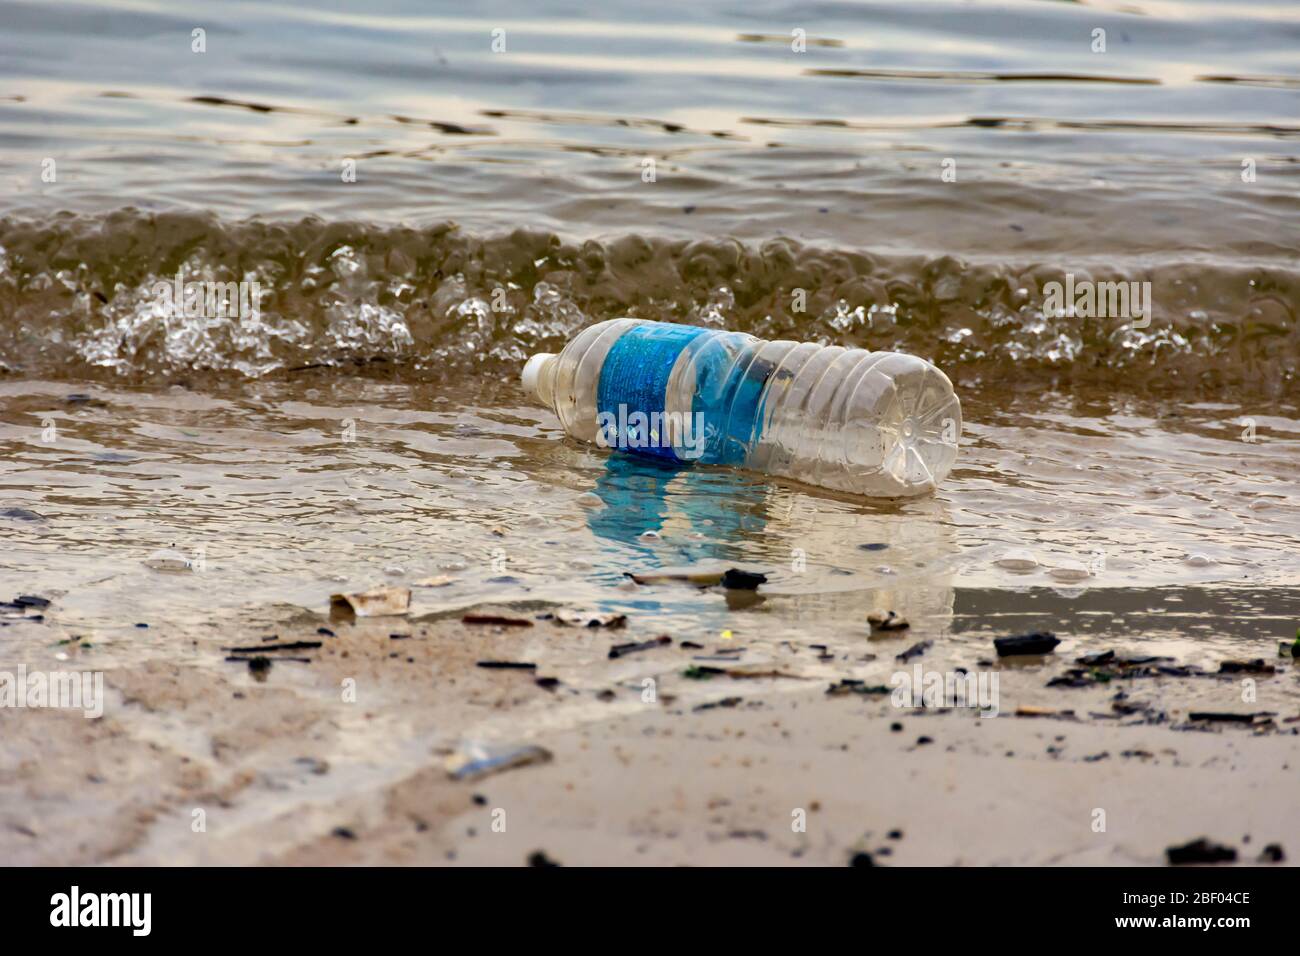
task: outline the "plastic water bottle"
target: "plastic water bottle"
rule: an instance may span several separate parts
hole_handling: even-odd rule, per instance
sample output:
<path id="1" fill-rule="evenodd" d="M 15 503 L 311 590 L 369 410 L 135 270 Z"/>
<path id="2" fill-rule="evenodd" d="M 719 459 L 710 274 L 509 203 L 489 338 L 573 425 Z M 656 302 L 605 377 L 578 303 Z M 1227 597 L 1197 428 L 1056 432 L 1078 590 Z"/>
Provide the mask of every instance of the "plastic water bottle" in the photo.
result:
<path id="1" fill-rule="evenodd" d="M 906 354 L 758 339 L 748 334 L 620 317 L 590 326 L 571 340 L 559 354 L 534 354 L 521 374 L 525 391 L 555 412 L 569 436 L 604 447 L 680 461 L 736 466 L 831 489 L 876 497 L 905 497 L 929 492 L 948 474 L 955 460 L 961 428 L 960 404 L 947 377 L 928 361 Z"/>

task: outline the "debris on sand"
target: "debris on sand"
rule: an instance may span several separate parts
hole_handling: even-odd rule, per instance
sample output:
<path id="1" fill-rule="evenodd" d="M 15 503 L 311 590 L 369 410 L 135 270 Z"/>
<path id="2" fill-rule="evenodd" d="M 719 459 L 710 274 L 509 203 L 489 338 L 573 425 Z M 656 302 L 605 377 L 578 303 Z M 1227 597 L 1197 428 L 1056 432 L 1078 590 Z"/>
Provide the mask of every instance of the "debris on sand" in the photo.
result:
<path id="1" fill-rule="evenodd" d="M 625 627 L 627 623 L 627 615 L 621 614 L 595 612 L 581 609 L 566 609 L 555 611 L 555 619 L 564 625 L 592 628 L 620 629 Z"/>
<path id="2" fill-rule="evenodd" d="M 240 662 L 247 661 L 249 670 L 257 681 L 265 681 L 272 666 L 272 660 L 264 656 L 255 656 L 253 657 L 226 657 L 227 662 Z"/>
<path id="3" fill-rule="evenodd" d="M 462 623 L 477 625 L 489 625 L 519 627 L 533 627 L 533 622 L 526 619 L 487 614 L 472 614 L 464 614 L 461 619 Z"/>
<path id="4" fill-rule="evenodd" d="M 504 669 L 535 670 L 537 666 L 535 663 L 527 662 L 487 660 L 476 661 L 476 666 L 485 669 Z"/>
<path id="5" fill-rule="evenodd" d="M 1275 716 L 1272 712 L 1244 713 L 1220 712 L 1193 712 L 1188 715 L 1191 721 L 1224 722 L 1252 724 L 1256 719 Z"/>
<path id="6" fill-rule="evenodd" d="M 845 678 L 838 683 L 829 685 L 826 694 L 830 696 L 844 696 L 855 694 L 869 696 L 882 695 L 887 696 L 892 693 L 892 689 L 883 685 L 866 685 L 863 680 Z"/>
<path id="7" fill-rule="evenodd" d="M 410 605 L 411 593 L 410 588 L 381 586 L 367 591 L 349 594 L 341 593 L 330 595 L 331 609 L 351 613 L 358 617 L 394 616 L 408 614 Z"/>
<path id="8" fill-rule="evenodd" d="M 49 607 L 51 602 L 47 599 L 33 595 L 20 595 L 10 602 L 0 601 L 0 617 L 19 619 L 39 623 L 45 619 L 43 614 L 29 614 L 28 611 L 41 611 Z"/>
<path id="9" fill-rule="evenodd" d="M 317 649 L 323 646 L 321 641 L 297 641 L 296 642 L 264 643 L 256 645 L 223 647 L 222 651 L 233 654 L 261 654 L 267 651 L 284 651 Z"/>
<path id="10" fill-rule="evenodd" d="M 539 850 L 532 853 L 528 856 L 527 861 L 528 866 L 533 867 L 560 867 L 563 865 L 548 857 L 544 852 Z"/>
<path id="11" fill-rule="evenodd" d="M 1206 673 L 1194 665 L 1178 665 L 1171 663 L 1174 658 L 1158 656 L 1119 657 L 1113 649 L 1089 654 L 1076 658 L 1076 662 L 1087 666 L 1067 669 L 1063 675 L 1053 678 L 1046 686 L 1079 688 L 1104 684 L 1119 678 L 1131 679 L 1163 676 L 1178 677 L 1203 677 Z"/>
<path id="12" fill-rule="evenodd" d="M 1256 862 L 1265 863 L 1280 863 L 1285 861 L 1285 854 L 1280 844 L 1274 843 L 1265 846 Z"/>
<path id="13" fill-rule="evenodd" d="M 1227 660 L 1220 663 L 1219 674 L 1244 674 L 1271 675 L 1277 672 L 1274 665 L 1267 663 L 1261 658 L 1248 661 L 1238 660 Z"/>
<path id="14" fill-rule="evenodd" d="M 888 631 L 903 630 L 909 628 L 910 624 L 905 618 L 891 610 L 887 612 L 874 612 L 868 615 L 867 620 L 873 632 L 878 631 Z"/>
<path id="15" fill-rule="evenodd" d="M 1114 650 L 1108 650 L 1089 654 L 1076 658 L 1076 662 L 1090 666 L 1100 666 L 1110 664 L 1116 660 L 1116 654 Z"/>
<path id="16" fill-rule="evenodd" d="M 724 698 L 717 701 L 700 704 L 692 709 L 696 712 L 700 712 L 713 709 L 722 708 L 734 708 L 742 702 L 742 698 L 733 696 Z"/>
<path id="17" fill-rule="evenodd" d="M 932 645 L 934 641 L 926 640 L 918 643 L 910 647 L 904 651 L 896 655 L 896 660 L 900 662 L 906 662 L 911 660 L 912 658 L 922 656 Z"/>
<path id="18" fill-rule="evenodd" d="M 25 508 L 15 507 L 0 509 L 0 518 L 7 518 L 24 521 L 41 521 L 45 520 L 43 516 L 38 513 Z"/>
<path id="19" fill-rule="evenodd" d="M 477 780 L 494 773 L 513 768 L 549 762 L 552 758 L 551 752 L 537 745 L 493 745 L 478 743 L 471 743 L 465 745 L 446 759 L 444 766 L 451 779 L 466 781 Z"/>
<path id="20" fill-rule="evenodd" d="M 452 576 L 440 575 L 420 579 L 412 582 L 412 587 L 443 587 L 451 585 L 455 580 Z"/>
<path id="21" fill-rule="evenodd" d="M 780 678 L 801 680 L 808 679 L 805 675 L 791 673 L 759 664 L 754 664 L 727 669 L 725 673 L 734 679 Z"/>
<path id="22" fill-rule="evenodd" d="M 1171 865 L 1204 864 L 1224 862 L 1235 862 L 1238 854 L 1234 848 L 1215 844 L 1204 838 L 1201 838 L 1180 846 L 1166 848 L 1167 861 Z"/>
<path id="23" fill-rule="evenodd" d="M 1015 716 L 1036 718 L 1040 717 L 1049 718 L 1073 720 L 1077 719 L 1074 710 L 1070 709 L 1060 710 L 1037 706 L 1025 705 L 1016 708 Z"/>
<path id="24" fill-rule="evenodd" d="M 1041 655 L 1053 652 L 1056 646 L 1061 643 L 1052 632 L 1037 632 L 1028 634 L 994 639 L 995 648 L 999 657 L 1026 655 Z"/>
<path id="25" fill-rule="evenodd" d="M 723 675 L 727 672 L 720 668 L 705 666 L 692 665 L 684 670 L 681 675 L 685 678 L 696 680 L 708 680 L 715 676 Z"/>
<path id="26" fill-rule="evenodd" d="M 608 655 L 609 659 L 616 659 L 634 653 L 654 649 L 671 643 L 671 638 L 666 635 L 647 641 L 618 644 L 610 648 Z"/>

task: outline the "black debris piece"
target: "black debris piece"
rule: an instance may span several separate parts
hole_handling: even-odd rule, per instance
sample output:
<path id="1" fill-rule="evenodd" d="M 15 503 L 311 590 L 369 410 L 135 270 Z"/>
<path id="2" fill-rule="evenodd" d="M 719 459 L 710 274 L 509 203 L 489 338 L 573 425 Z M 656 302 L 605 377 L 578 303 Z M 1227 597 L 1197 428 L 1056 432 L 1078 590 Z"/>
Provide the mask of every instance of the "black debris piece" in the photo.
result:
<path id="1" fill-rule="evenodd" d="M 914 658 L 922 655 L 932 646 L 933 642 L 929 640 L 924 640 L 910 647 L 896 656 L 896 660 L 900 662 L 906 662 Z"/>
<path id="2" fill-rule="evenodd" d="M 1200 838 L 1181 846 L 1170 847 L 1165 850 L 1169 865 L 1179 865 L 1230 862 L 1235 862 L 1238 854 L 1234 848 L 1215 844 L 1204 838 Z"/>
<path id="3" fill-rule="evenodd" d="M 1099 666 L 1109 664 L 1115 660 L 1117 654 L 1112 650 L 1105 651 L 1089 654 L 1076 658 L 1076 662 L 1089 666 Z"/>
<path id="4" fill-rule="evenodd" d="M 1275 666 L 1265 662 L 1262 658 L 1248 661 L 1236 660 L 1229 660 L 1221 662 L 1218 672 L 1222 674 L 1236 674 L 1241 673 L 1248 674 L 1271 675 L 1276 672 Z"/>
<path id="5" fill-rule="evenodd" d="M 633 653 L 657 648 L 671 643 L 671 638 L 665 635 L 648 641 L 640 642 L 633 642 L 615 645 L 609 649 L 608 658 L 615 659 Z"/>
<path id="6" fill-rule="evenodd" d="M 683 672 L 682 676 L 689 679 L 702 680 L 710 679 L 715 676 L 722 675 L 726 673 L 725 669 L 707 666 L 692 665 Z"/>
<path id="7" fill-rule="evenodd" d="M 761 573 L 751 572 L 733 568 L 725 572 L 721 580 L 721 584 L 725 589 L 744 590 L 755 590 L 761 585 L 767 582 L 767 576 Z"/>
<path id="8" fill-rule="evenodd" d="M 742 698 L 738 697 L 727 697 L 718 701 L 701 704 L 694 708 L 696 712 L 720 708 L 733 708 L 737 706 L 742 702 Z"/>
<path id="9" fill-rule="evenodd" d="M 1257 717 L 1273 716 L 1270 712 L 1250 713 L 1210 712 L 1192 712 L 1188 715 L 1190 720 L 1197 721 L 1244 723 L 1249 724 L 1254 722 Z"/>
<path id="10" fill-rule="evenodd" d="M 1257 861 L 1261 863 L 1279 863 L 1284 862 L 1285 858 L 1284 850 L 1280 844 L 1274 843 L 1264 847 Z"/>
<path id="11" fill-rule="evenodd" d="M 1036 632 L 1028 634 L 994 639 L 994 645 L 999 657 L 1026 655 L 1039 655 L 1051 653 L 1060 642 L 1051 632 Z"/>
<path id="12" fill-rule="evenodd" d="M 487 669 L 504 669 L 535 670 L 537 665 L 529 662 L 505 661 L 486 660 L 476 662 L 476 666 Z"/>
<path id="13" fill-rule="evenodd" d="M 471 624 L 523 627 L 532 627 L 534 622 L 524 619 L 512 618 L 499 615 L 483 614 L 467 614 L 462 617 L 462 623 Z"/>
<path id="14" fill-rule="evenodd" d="M 843 679 L 837 684 L 830 684 L 826 692 L 827 696 L 843 696 L 851 694 L 856 694 L 868 696 L 887 695 L 892 693 L 891 688 L 883 685 L 865 685 L 863 681 L 858 679 Z"/>
<path id="15" fill-rule="evenodd" d="M 299 641 L 298 642 L 270 643 L 263 643 L 258 645 L 239 647 L 240 646 L 222 648 L 223 651 L 229 654 L 261 654 L 267 651 L 281 651 L 317 649 L 323 646 L 321 641 Z"/>

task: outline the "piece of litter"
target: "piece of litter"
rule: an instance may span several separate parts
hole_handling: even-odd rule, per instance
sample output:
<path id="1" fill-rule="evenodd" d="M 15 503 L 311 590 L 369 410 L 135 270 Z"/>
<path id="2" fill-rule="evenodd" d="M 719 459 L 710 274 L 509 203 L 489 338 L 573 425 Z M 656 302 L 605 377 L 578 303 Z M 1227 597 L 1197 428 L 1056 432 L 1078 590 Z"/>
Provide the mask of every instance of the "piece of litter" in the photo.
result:
<path id="1" fill-rule="evenodd" d="M 911 625 L 905 618 L 891 610 L 886 612 L 874 612 L 868 615 L 867 620 L 873 631 L 890 631 L 908 629 Z"/>
<path id="2" fill-rule="evenodd" d="M 455 578 L 445 575 L 440 575 L 420 579 L 411 583 L 413 587 L 443 587 L 454 583 Z"/>
<path id="3" fill-rule="evenodd" d="M 577 609 L 564 608 L 555 612 L 555 619 L 566 625 L 593 628 L 601 628 L 618 629 L 626 626 L 627 618 L 626 614 L 603 613 Z"/>
<path id="4" fill-rule="evenodd" d="M 1179 865 L 1230 862 L 1236 862 L 1237 852 L 1233 848 L 1212 843 L 1203 837 L 1181 846 L 1170 847 L 1165 850 L 1169 865 Z"/>
<path id="5" fill-rule="evenodd" d="M 1276 668 L 1271 664 L 1266 663 L 1262 658 L 1249 661 L 1235 660 L 1229 660 L 1220 662 L 1219 673 L 1224 674 L 1242 673 L 1247 674 L 1270 675 L 1276 673 Z"/>
<path id="6" fill-rule="evenodd" d="M 1246 713 L 1218 712 L 1192 712 L 1188 715 L 1190 720 L 1214 722 L 1253 723 L 1257 717 L 1273 716 L 1272 712 Z"/>
<path id="7" fill-rule="evenodd" d="M 527 662 L 501 661 L 484 660 L 475 662 L 477 667 L 489 669 L 512 669 L 535 670 L 537 665 L 535 663 Z"/>
<path id="8" fill-rule="evenodd" d="M 933 642 L 929 640 L 925 640 L 916 644 L 895 656 L 898 662 L 906 662 L 915 657 L 921 656 L 928 648 L 932 646 Z"/>
<path id="9" fill-rule="evenodd" d="M 146 558 L 143 563 L 150 569 L 167 572 L 186 572 L 194 570 L 195 564 L 188 555 L 176 549 L 167 548 L 156 551 Z"/>
<path id="10" fill-rule="evenodd" d="M 767 576 L 761 573 L 745 571 L 741 569 L 731 568 L 724 573 L 720 582 L 724 588 L 738 590 L 755 590 L 761 585 L 767 582 Z"/>
<path id="11" fill-rule="evenodd" d="M 1040 655 L 1052 652 L 1061 642 L 1050 632 L 1037 632 L 1029 634 L 994 639 L 994 644 L 999 657 L 1022 655 Z"/>
<path id="12" fill-rule="evenodd" d="M 637 573 L 629 573 L 625 575 L 638 584 L 647 585 L 670 583 L 687 583 L 702 587 L 709 587 L 721 582 L 726 572 L 721 569 L 666 569 L 655 572 Z"/>
<path id="13" fill-rule="evenodd" d="M 1072 710 L 1057 710 L 1049 708 L 1029 705 L 1025 705 L 1017 708 L 1014 714 L 1019 717 L 1047 717 L 1074 718 L 1076 713 Z"/>
<path id="14" fill-rule="evenodd" d="M 648 641 L 619 644 L 610 648 L 608 655 L 609 659 L 616 659 L 625 655 L 642 651 L 654 649 L 671 643 L 671 638 L 665 635 Z"/>
<path id="15" fill-rule="evenodd" d="M 480 779 L 490 774 L 517 767 L 548 762 L 553 758 L 551 752 L 537 745 L 501 745 L 469 744 L 447 758 L 444 764 L 447 773 L 455 780 L 469 781 Z"/>
<path id="16" fill-rule="evenodd" d="M 316 641 L 299 641 L 297 642 L 271 643 L 263 643 L 259 645 L 223 647 L 224 652 L 235 654 L 247 654 L 251 653 L 260 654 L 267 651 L 302 650 L 322 648 L 322 642 Z"/>
<path id="17" fill-rule="evenodd" d="M 533 622 L 526 619 L 513 618 L 497 615 L 471 613 L 463 615 L 461 622 L 466 624 L 508 626 L 517 627 L 533 627 Z"/>
<path id="18" fill-rule="evenodd" d="M 409 612 L 411 593 L 410 588 L 398 587 L 379 587 L 367 591 L 349 594 L 341 593 L 331 595 L 331 608 L 335 610 L 349 611 L 358 617 L 371 617 L 404 615 Z"/>

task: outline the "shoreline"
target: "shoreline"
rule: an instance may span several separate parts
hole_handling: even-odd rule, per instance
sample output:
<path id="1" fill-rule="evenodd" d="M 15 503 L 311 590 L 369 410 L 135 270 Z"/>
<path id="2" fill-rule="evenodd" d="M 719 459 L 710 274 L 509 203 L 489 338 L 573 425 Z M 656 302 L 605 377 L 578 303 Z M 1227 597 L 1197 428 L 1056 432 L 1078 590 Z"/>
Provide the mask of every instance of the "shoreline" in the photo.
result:
<path id="1" fill-rule="evenodd" d="M 638 629 L 576 628 L 536 619 L 532 628 L 465 624 L 453 619 L 366 618 L 344 626 L 301 612 L 276 628 L 276 643 L 320 640 L 319 649 L 248 656 L 294 656 L 257 671 L 242 660 L 227 661 L 220 647 L 263 643 L 264 629 L 160 628 L 162 639 L 186 650 L 182 659 L 127 662 L 105 673 L 110 695 L 101 721 L 57 710 L 0 712 L 7 775 L 0 777 L 0 856 L 12 864 L 526 864 L 537 853 L 562 864 L 845 864 L 867 853 L 875 865 L 1164 865 L 1166 849 L 1202 838 L 1236 849 L 1239 865 L 1255 864 L 1267 845 L 1281 845 L 1288 865 L 1300 848 L 1287 846 L 1300 741 L 1292 662 L 1279 660 L 1277 674 L 1258 676 L 1259 708 L 1278 715 L 1257 728 L 1188 721 L 1188 712 L 1222 706 L 1227 678 L 1158 676 L 1076 688 L 1046 687 L 1046 681 L 1075 666 L 1073 654 L 992 663 L 1002 703 L 995 719 L 950 709 L 896 708 L 886 694 L 826 692 L 832 680 L 719 674 L 705 681 L 682 676 L 694 654 L 677 639 L 609 661 L 609 646 L 652 639 Z M 445 761 L 468 738 L 545 748 L 552 758 L 469 781 L 451 780 Z M 931 649 L 902 664 L 889 655 L 940 636 L 921 624 L 900 640 L 872 641 L 880 666 L 903 671 L 939 659 Z M 751 667 L 755 673 L 795 672 L 819 652 L 795 646 L 787 660 Z M 537 669 L 480 667 L 478 661 L 518 661 L 524 653 Z M 645 704 L 644 674 L 655 674 L 656 701 Z M 526 617 L 510 607 L 482 606 L 481 614 Z M 355 703 L 342 700 L 346 680 L 354 681 Z M 1116 691 L 1124 693 L 1126 716 L 1114 711 Z M 557 673 L 559 683 L 540 687 L 536 679 Z M 1037 709 L 1056 716 L 1016 716 Z M 1093 830 L 1100 809 L 1106 830 Z"/>

